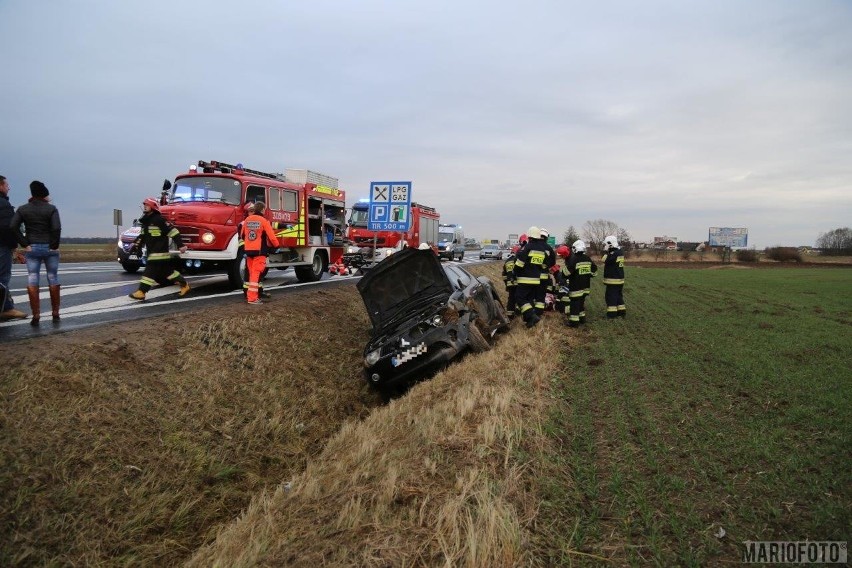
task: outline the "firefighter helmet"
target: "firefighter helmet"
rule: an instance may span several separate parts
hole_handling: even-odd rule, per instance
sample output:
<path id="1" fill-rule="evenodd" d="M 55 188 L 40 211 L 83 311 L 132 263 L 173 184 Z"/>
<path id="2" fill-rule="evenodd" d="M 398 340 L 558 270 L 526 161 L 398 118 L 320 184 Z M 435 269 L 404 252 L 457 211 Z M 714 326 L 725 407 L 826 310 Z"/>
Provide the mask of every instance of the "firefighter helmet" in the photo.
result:
<path id="1" fill-rule="evenodd" d="M 540 239 L 542 235 L 541 234 L 541 229 L 536 226 L 532 226 L 528 229 L 527 234 L 530 239 Z"/>
<path id="2" fill-rule="evenodd" d="M 540 230 L 541 238 L 545 238 L 549 237 L 549 233 L 546 228 L 541 228 Z"/>
<path id="3" fill-rule="evenodd" d="M 159 202 L 155 199 L 150 197 L 145 199 L 142 203 L 143 207 L 147 206 L 156 211 L 159 211 Z"/>
<path id="4" fill-rule="evenodd" d="M 418 250 L 427 250 L 431 249 L 430 245 L 429 244 L 424 242 L 425 243 L 421 243 L 418 247 Z"/>
<path id="5" fill-rule="evenodd" d="M 528 239 L 526 234 L 521 234 L 519 238 L 519 244 L 521 244 L 526 243 Z"/>
<path id="6" fill-rule="evenodd" d="M 616 236 L 611 235 L 604 238 L 605 249 L 609 250 L 614 248 L 618 248 L 618 244 Z"/>
<path id="7" fill-rule="evenodd" d="M 572 245 L 572 250 L 574 253 L 585 252 L 586 248 L 586 246 L 583 240 L 576 240 Z"/>
<path id="8" fill-rule="evenodd" d="M 520 246 L 519 245 L 515 245 L 511 247 L 511 250 L 512 254 L 516 254 L 519 252 L 520 248 Z"/>
<path id="9" fill-rule="evenodd" d="M 570 250 L 567 245 L 563 244 L 558 246 L 556 250 L 556 254 L 561 257 L 566 258 L 571 255 L 570 254 Z"/>

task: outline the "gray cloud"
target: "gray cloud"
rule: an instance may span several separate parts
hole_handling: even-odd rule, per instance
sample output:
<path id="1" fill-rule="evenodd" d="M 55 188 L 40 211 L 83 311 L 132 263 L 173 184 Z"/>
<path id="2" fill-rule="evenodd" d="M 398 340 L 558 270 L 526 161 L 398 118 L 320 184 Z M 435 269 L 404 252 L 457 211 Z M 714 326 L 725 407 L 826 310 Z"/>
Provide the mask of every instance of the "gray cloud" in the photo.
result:
<path id="1" fill-rule="evenodd" d="M 112 208 L 122 208 L 128 221 L 138 210 L 138 202 L 197 159 L 235 160 L 260 169 L 307 167 L 340 177 L 352 200 L 366 196 L 371 179 L 411 179 L 415 199 L 438 207 L 445 221 L 463 223 L 471 236 L 496 239 L 538 223 L 557 233 L 594 217 L 615 220 L 640 240 L 667 233 L 690 241 L 705 238 L 708 226 L 748 226 L 752 245 L 811 244 L 820 232 L 850 223 L 852 172 L 852 96 L 852 4 L 828 1 L 591 3 L 538 1 L 501 6 L 485 2 L 318 2 L 285 4 L 262 2 L 166 2 L 128 3 L 7 0 L 0 4 L 0 61 L 5 72 L 0 98 L 0 172 L 12 181 L 12 202 L 23 203 L 30 179 L 43 179 L 51 189 L 69 236 L 112 235 Z"/>

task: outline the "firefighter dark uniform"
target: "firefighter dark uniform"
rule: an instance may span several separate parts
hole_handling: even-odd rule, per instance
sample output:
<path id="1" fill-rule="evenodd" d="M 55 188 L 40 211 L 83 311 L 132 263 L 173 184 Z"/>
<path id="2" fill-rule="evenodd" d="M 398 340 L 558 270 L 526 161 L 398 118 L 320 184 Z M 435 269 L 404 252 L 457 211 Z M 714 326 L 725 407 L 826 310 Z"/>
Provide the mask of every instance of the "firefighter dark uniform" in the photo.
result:
<path id="1" fill-rule="evenodd" d="M 597 265 L 585 254 L 585 250 L 579 250 L 575 247 L 574 253 L 568 258 L 563 269 L 563 274 L 568 281 L 568 295 L 569 307 L 567 324 L 572 327 L 576 327 L 585 322 L 586 318 L 584 305 L 586 296 L 590 294 L 590 281 L 597 271 Z"/>
<path id="2" fill-rule="evenodd" d="M 607 318 L 626 317 L 626 307 L 623 296 L 624 276 L 624 255 L 622 250 L 617 247 L 610 247 L 603 257 L 604 269 L 603 278 L 603 282 L 605 286 L 605 297 Z"/>
<path id="3" fill-rule="evenodd" d="M 145 269 L 139 283 L 139 288 L 129 296 L 137 300 L 144 300 L 147 293 L 155 284 L 167 285 L 176 284 L 180 285 L 179 295 L 183 296 L 190 290 L 190 286 L 180 272 L 173 267 L 169 245 L 171 240 L 180 251 L 185 250 L 180 233 L 175 227 L 169 225 L 159 211 L 159 204 L 154 198 L 148 198 L 143 203 L 144 213 L 139 221 L 141 228 L 140 234 L 134 242 L 134 247 L 138 249 L 145 245 L 147 249 L 147 259 Z"/>
<path id="4" fill-rule="evenodd" d="M 530 230 L 528 234 L 528 241 L 525 247 L 519 252 L 515 261 L 514 272 L 517 284 L 516 301 L 527 327 L 532 327 L 540 321 L 534 306 L 537 293 L 542 281 L 542 273 L 547 270 L 548 256 L 548 245 L 539 238 L 532 237 L 538 232 Z"/>
<path id="5" fill-rule="evenodd" d="M 249 274 L 247 294 L 247 300 L 249 304 L 259 304 L 263 302 L 259 299 L 260 290 L 260 278 L 266 267 L 266 259 L 271 246 L 277 248 L 280 244 L 269 221 L 262 216 L 265 206 L 260 202 L 255 205 L 256 213 L 247 217 L 243 224 L 241 236 L 244 242 L 244 249 L 246 257 L 246 263 Z"/>
<path id="6" fill-rule="evenodd" d="M 553 248 L 543 239 L 542 242 L 546 248 L 547 254 L 543 271 L 540 277 L 540 285 L 536 291 L 535 304 L 534 306 L 537 314 L 541 316 L 544 312 L 546 305 L 545 301 L 547 292 L 553 292 L 553 281 L 551 277 L 552 269 L 556 263 L 556 254 Z"/>
<path id="7" fill-rule="evenodd" d="M 502 276 L 506 289 L 508 298 L 506 308 L 507 317 L 514 318 L 516 309 L 516 293 L 517 285 L 514 273 L 514 269 L 516 258 L 516 251 L 513 250 L 507 259 L 503 262 Z"/>

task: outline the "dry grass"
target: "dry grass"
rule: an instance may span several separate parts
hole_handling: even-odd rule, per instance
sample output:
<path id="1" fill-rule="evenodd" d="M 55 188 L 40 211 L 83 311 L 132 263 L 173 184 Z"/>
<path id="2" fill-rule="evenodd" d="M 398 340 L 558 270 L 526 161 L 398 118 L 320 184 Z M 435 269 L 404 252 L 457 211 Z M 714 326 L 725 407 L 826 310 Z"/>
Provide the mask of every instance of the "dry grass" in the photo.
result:
<path id="1" fill-rule="evenodd" d="M 517 326 L 489 352 L 464 359 L 358 423 L 348 423 L 291 483 L 260 495 L 240 519 L 221 533 L 215 543 L 197 552 L 190 566 L 319 565 L 399 566 L 426 565 L 467 566 L 507 566 L 536 563 L 530 547 L 530 531 L 537 509 L 535 458 L 547 445 L 539 421 L 547 414 L 549 379 L 557 370 L 562 324 L 555 315 L 531 333 Z"/>
<path id="2" fill-rule="evenodd" d="M 61 564 L 90 565 L 174 565 L 215 534 L 216 526 L 234 518 L 255 493 L 303 470 L 307 462 L 347 420 L 360 419 L 380 400 L 367 390 L 358 366 L 366 334 L 341 332 L 338 320 L 315 318 L 335 305 L 335 314 L 356 329 L 368 329 L 367 319 L 351 286 L 301 293 L 301 302 L 285 300 L 268 304 L 268 311 L 248 317 L 244 304 L 181 315 L 1 346 L 0 357 L 6 364 L 0 376 L 0 565 Z"/>

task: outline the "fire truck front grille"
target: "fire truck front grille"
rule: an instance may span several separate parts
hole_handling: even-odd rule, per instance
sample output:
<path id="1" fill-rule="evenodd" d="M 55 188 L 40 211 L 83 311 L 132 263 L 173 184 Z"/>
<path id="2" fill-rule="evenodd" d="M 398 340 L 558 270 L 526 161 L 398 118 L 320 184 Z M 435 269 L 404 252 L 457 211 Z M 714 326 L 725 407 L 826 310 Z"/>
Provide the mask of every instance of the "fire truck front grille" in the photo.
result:
<path id="1" fill-rule="evenodd" d="M 200 229 L 193 227 L 181 226 L 177 226 L 177 228 L 181 234 L 184 244 L 200 244 Z"/>

